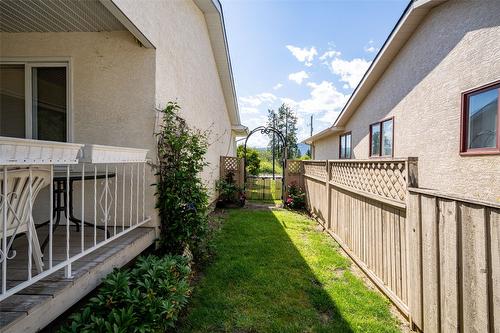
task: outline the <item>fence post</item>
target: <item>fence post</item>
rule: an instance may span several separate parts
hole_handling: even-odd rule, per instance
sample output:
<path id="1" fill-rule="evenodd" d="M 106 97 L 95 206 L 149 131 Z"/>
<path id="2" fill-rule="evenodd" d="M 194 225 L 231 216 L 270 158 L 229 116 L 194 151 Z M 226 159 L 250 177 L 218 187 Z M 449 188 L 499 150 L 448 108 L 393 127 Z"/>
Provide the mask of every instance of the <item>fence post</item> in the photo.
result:
<path id="1" fill-rule="evenodd" d="M 406 171 L 407 187 L 418 187 L 418 157 L 408 157 Z"/>
<path id="2" fill-rule="evenodd" d="M 224 156 L 220 156 L 219 172 L 221 180 L 224 176 L 224 158 L 225 158 Z"/>
<path id="3" fill-rule="evenodd" d="M 326 173 L 327 171 L 325 183 L 326 195 L 326 201 L 327 215 L 326 219 L 327 229 L 330 229 L 331 223 L 331 201 L 330 180 L 330 168 L 331 166 L 329 160 L 326 160 Z"/>
<path id="4" fill-rule="evenodd" d="M 420 310 L 414 308 L 417 301 L 413 299 L 415 295 L 412 295 L 413 288 L 417 288 L 420 286 L 413 285 L 416 280 L 412 274 L 416 274 L 412 270 L 410 259 L 410 254 L 411 250 L 414 246 L 413 242 L 414 240 L 412 233 L 414 233 L 413 227 L 418 224 L 415 220 L 420 212 L 414 198 L 410 197 L 409 187 L 418 187 L 418 157 L 408 157 L 406 164 L 406 202 L 406 214 L 407 218 L 406 223 L 406 258 L 405 256 L 406 264 L 406 281 L 407 293 L 408 315 L 408 320 L 410 324 L 410 329 L 415 330 L 417 326 L 414 320 L 415 320 L 416 311 Z M 420 316 L 417 315 L 417 319 L 421 328 Z M 418 201 L 418 196 L 416 196 L 416 197 Z"/>
<path id="5" fill-rule="evenodd" d="M 244 167 L 245 169 L 244 163 L 244 159 L 242 158 L 239 159 L 238 176 L 239 181 L 238 185 L 241 187 L 245 186 L 244 185 L 245 180 L 244 177 Z"/>

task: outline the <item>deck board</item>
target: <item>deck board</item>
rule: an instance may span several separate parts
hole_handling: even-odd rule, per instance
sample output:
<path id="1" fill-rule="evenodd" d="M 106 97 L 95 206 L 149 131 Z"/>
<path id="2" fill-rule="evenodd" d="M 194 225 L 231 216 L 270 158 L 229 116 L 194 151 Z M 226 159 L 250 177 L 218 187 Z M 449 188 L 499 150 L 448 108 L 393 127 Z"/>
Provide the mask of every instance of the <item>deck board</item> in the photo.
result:
<path id="1" fill-rule="evenodd" d="M 30 318 L 29 314 L 41 307 L 48 306 L 50 302 L 55 301 L 59 298 L 69 304 L 77 301 L 64 300 L 64 294 L 75 294 L 74 286 L 78 284 L 80 280 L 84 281 L 103 274 L 102 268 L 105 263 L 108 270 L 125 263 L 137 255 L 124 250 L 128 247 L 133 247 L 136 241 L 143 242 L 147 239 L 148 245 L 152 243 L 154 232 L 154 228 L 137 228 L 133 230 L 76 261 L 72 265 L 72 278 L 68 279 L 64 277 L 64 268 L 58 271 L 0 302 L 0 332 L 8 327 L 11 331 L 13 326 Z M 14 241 L 14 248 L 17 253 L 16 257 L 8 261 L 7 278 L 7 288 L 11 288 L 25 281 L 28 275 L 27 242 L 25 237 L 20 237 Z M 53 234 L 53 265 L 57 264 L 66 258 L 66 227 L 61 227 Z M 73 226 L 70 231 L 70 256 L 81 252 L 81 235 Z M 93 228 L 86 227 L 84 238 L 85 249 L 93 245 Z M 39 229 L 37 232 L 41 243 L 45 239 L 46 231 Z M 48 267 L 48 246 L 44 252 L 44 265 Z M 33 264 L 32 275 L 36 276 L 37 272 Z M 104 239 L 104 232 L 100 229 L 101 233 L 99 240 Z M 111 227 L 110 231 L 113 236 L 113 228 Z"/>

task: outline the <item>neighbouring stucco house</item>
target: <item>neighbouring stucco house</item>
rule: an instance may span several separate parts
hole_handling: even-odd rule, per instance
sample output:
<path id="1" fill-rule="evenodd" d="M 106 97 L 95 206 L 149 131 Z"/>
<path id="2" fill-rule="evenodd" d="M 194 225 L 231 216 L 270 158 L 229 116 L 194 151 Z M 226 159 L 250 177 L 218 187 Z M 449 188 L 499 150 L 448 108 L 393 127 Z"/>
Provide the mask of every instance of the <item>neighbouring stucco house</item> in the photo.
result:
<path id="1" fill-rule="evenodd" d="M 247 129 L 240 123 L 221 6 L 218 0 L 90 0 L 22 1 L 0 0 L 0 159 L 2 195 L 14 193 L 24 200 L 24 208 L 15 207 L 19 216 L 10 215 L 12 201 L 2 200 L 2 225 L 8 225 L 0 232 L 1 250 L 0 331 L 5 332 L 38 331 L 94 288 L 113 267 L 124 265 L 155 241 L 158 219 L 155 211 L 154 172 L 146 163 L 155 158 L 155 139 L 153 134 L 160 121 L 156 109 L 165 107 L 169 101 L 177 101 L 182 107 L 182 115 L 190 126 L 210 131 L 210 146 L 206 157 L 209 164 L 202 176 L 215 200 L 214 183 L 218 176 L 220 156 L 235 155 L 236 137 L 245 135 Z M 17 253 L 12 252 L 7 241 L 15 238 L 17 232 L 10 232 L 10 224 L 27 225 L 32 211 L 35 225 L 24 229 L 28 239 L 39 238 L 35 243 L 18 236 L 13 245 Z M 28 179 L 34 180 L 29 196 L 16 185 Z M 40 222 L 48 222 L 42 229 Z"/>
<path id="2" fill-rule="evenodd" d="M 414 0 L 409 5 L 333 125 L 303 141 L 312 145 L 314 159 L 363 159 L 391 157 L 418 157 L 418 174 L 419 187 L 433 189 L 498 203 L 500 198 L 500 1 L 467 1 Z"/>

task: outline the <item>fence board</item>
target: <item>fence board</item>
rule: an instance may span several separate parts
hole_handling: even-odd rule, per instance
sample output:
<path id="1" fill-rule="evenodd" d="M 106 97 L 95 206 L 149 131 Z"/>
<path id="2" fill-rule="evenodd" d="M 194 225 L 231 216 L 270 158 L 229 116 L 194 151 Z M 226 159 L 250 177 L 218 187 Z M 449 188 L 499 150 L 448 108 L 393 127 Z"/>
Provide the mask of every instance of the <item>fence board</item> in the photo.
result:
<path id="1" fill-rule="evenodd" d="M 491 294 L 490 302 L 491 326 L 492 326 L 490 330 L 494 332 L 500 332 L 500 210 L 489 209 L 489 224 L 490 246 L 489 250 L 490 252 L 490 263 L 491 268 L 490 279 L 491 286 L 490 290 Z"/>
<path id="2" fill-rule="evenodd" d="M 487 273 L 486 250 L 485 243 L 486 235 L 484 214 L 484 209 L 479 206 L 465 204 L 461 204 L 460 208 L 462 232 L 462 267 L 463 313 L 463 327 L 465 332 L 487 332 L 488 328 L 488 308 L 487 285 Z"/>
<path id="3" fill-rule="evenodd" d="M 439 265 L 437 225 L 436 220 L 437 213 L 436 208 L 436 197 L 425 196 L 421 196 L 422 246 L 422 261 L 423 265 L 422 276 L 422 282 L 424 287 L 423 292 L 423 315 L 424 321 L 423 326 L 423 330 L 427 332 L 439 332 L 440 327 L 439 304 L 439 297 L 440 293 L 439 286 Z"/>
<path id="4" fill-rule="evenodd" d="M 449 200 L 439 200 L 439 253 L 444 260 L 440 260 L 441 288 L 440 292 L 441 318 L 441 327 L 443 332 L 456 332 L 459 328 L 459 313 L 458 315 L 459 303 L 458 278 L 457 272 L 459 268 L 457 254 L 458 248 L 457 217 L 457 202 Z"/>
<path id="5" fill-rule="evenodd" d="M 421 220 L 420 216 L 421 212 L 420 199 L 420 194 L 409 196 L 408 216 L 409 238 L 409 251 L 411 257 L 408 263 L 409 267 L 409 296 L 410 315 L 413 322 L 418 328 L 423 328 L 422 297 L 422 261 L 421 252 L 422 248 L 421 239 Z"/>

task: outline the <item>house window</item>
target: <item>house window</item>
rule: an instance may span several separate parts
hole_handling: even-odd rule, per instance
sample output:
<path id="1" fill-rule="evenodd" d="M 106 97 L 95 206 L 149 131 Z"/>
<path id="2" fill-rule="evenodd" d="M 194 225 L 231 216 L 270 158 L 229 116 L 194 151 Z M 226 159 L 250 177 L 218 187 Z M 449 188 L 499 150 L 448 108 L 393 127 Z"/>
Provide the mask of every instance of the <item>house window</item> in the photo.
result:
<path id="1" fill-rule="evenodd" d="M 500 106 L 499 102 L 500 88 L 500 81 L 487 86 L 467 92 L 462 95 L 462 113 L 461 154 L 479 154 L 500 153 L 500 136 L 499 132 L 500 124 Z"/>
<path id="2" fill-rule="evenodd" d="M 339 158 L 342 159 L 350 159 L 351 157 L 352 137 L 351 132 L 344 134 L 340 136 L 339 147 Z"/>
<path id="3" fill-rule="evenodd" d="M 23 63 L 0 63 L 0 135 L 4 136 L 54 141 L 68 141 L 69 136 L 68 97 L 68 63 L 34 63 L 27 62 Z"/>
<path id="4" fill-rule="evenodd" d="M 370 125 L 370 156 L 393 156 L 393 118 L 379 122 Z"/>

